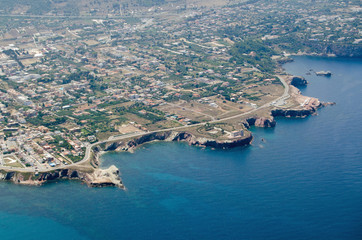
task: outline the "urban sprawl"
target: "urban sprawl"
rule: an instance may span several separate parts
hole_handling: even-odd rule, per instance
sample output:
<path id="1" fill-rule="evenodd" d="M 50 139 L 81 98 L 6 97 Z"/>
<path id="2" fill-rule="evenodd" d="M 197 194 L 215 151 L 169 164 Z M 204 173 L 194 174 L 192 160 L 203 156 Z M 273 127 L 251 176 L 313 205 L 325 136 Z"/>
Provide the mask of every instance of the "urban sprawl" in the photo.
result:
<path id="1" fill-rule="evenodd" d="M 278 77 L 282 72 L 280 64 L 290 60 L 290 54 L 313 54 L 325 50 L 325 54 L 334 55 L 333 48 L 351 48 L 360 47 L 362 43 L 360 19 L 362 9 L 359 1 L 297 1 L 290 5 L 287 0 L 273 1 L 264 0 L 243 2 L 213 7 L 172 3 L 168 5 L 127 10 L 126 5 L 113 4 L 105 15 L 98 15 L 95 9 L 79 13 L 78 17 L 64 16 L 50 12 L 41 17 L 27 15 L 26 10 L 8 14 L 0 12 L 0 161 L 0 167 L 45 171 L 79 162 L 84 158 L 87 145 L 117 136 L 151 131 L 214 121 L 252 110 L 281 95 L 285 89 Z M 244 127 L 226 123 L 198 125 L 194 131 L 218 138 L 233 138 L 242 136 Z"/>

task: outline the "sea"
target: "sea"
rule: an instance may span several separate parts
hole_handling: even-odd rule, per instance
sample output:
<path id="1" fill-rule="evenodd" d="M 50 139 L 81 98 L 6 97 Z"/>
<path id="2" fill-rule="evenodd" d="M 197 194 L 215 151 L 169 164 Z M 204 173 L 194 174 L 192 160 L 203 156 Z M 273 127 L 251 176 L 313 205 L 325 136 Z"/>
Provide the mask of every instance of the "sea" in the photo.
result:
<path id="1" fill-rule="evenodd" d="M 285 70 L 291 74 L 303 76 L 309 81 L 309 85 L 301 90 L 304 95 L 312 96 L 327 102 L 336 102 L 336 106 L 329 106 L 319 110 L 318 115 L 302 119 L 292 119 L 278 118 L 276 127 L 272 129 L 251 128 L 255 138 L 251 146 L 227 150 L 218 150 L 189 146 L 184 143 L 169 143 L 161 142 L 146 144 L 133 153 L 108 153 L 102 156 L 102 168 L 115 164 L 121 171 L 126 191 L 115 188 L 90 188 L 78 181 L 58 181 L 39 187 L 22 186 L 4 182 L 0 182 L 0 239 L 78 239 L 96 240 L 111 239 L 155 239 L 159 240 L 224 239 L 230 240 L 255 239 L 337 239 L 362 239 L 362 59 L 309 57 L 297 56 L 294 62 L 284 65 Z M 329 70 L 334 74 L 330 77 L 316 76 L 313 71 Z"/>

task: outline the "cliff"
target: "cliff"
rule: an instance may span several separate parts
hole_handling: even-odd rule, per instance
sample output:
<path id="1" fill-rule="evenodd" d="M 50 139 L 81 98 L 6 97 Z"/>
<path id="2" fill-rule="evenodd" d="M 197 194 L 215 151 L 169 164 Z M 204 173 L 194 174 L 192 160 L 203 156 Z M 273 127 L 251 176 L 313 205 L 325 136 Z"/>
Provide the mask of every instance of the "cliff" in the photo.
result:
<path id="1" fill-rule="evenodd" d="M 303 118 L 312 115 L 316 114 L 318 108 L 325 106 L 325 104 L 324 104 L 317 99 L 315 98 L 307 98 L 303 96 L 301 96 L 302 100 L 305 98 L 304 102 L 299 106 L 293 109 L 272 109 L 271 113 L 273 117 L 286 117 Z"/>
<path id="2" fill-rule="evenodd" d="M 277 117 L 287 117 L 302 118 L 315 114 L 316 110 L 312 109 L 306 110 L 308 109 L 275 109 L 273 110 L 272 111 L 272 116 Z"/>
<path id="3" fill-rule="evenodd" d="M 291 81 L 291 85 L 295 86 L 296 87 L 305 86 L 309 83 L 307 81 L 304 77 L 298 76 L 293 76 Z"/>
<path id="4" fill-rule="evenodd" d="M 127 150 L 132 151 L 139 145 L 149 142 L 158 140 L 163 141 L 186 141 L 191 145 L 218 148 L 222 148 L 222 149 L 248 145 L 251 143 L 253 138 L 251 134 L 243 138 L 238 138 L 230 140 L 217 140 L 200 137 L 198 137 L 186 132 L 164 131 L 166 132 L 150 133 L 135 139 L 132 139 L 126 142 L 113 142 L 107 145 L 99 146 L 99 145 L 93 148 L 93 156 L 90 163 L 94 168 L 86 168 L 87 170 L 71 169 L 58 169 L 47 172 L 42 172 L 38 174 L 31 172 L 0 171 L 0 180 L 13 182 L 17 184 L 32 185 L 41 185 L 47 182 L 63 179 L 74 179 L 82 181 L 91 187 L 100 187 L 113 186 L 125 189 L 125 188 L 119 175 L 120 173 L 118 169 L 114 166 L 112 166 L 107 169 L 99 169 L 99 156 L 102 151 Z"/>
<path id="5" fill-rule="evenodd" d="M 248 128 L 251 126 L 259 127 L 264 128 L 271 128 L 276 126 L 276 121 L 275 121 L 273 116 L 268 117 L 270 118 L 262 117 L 254 117 L 246 119 L 246 122 L 243 124 Z"/>
<path id="6" fill-rule="evenodd" d="M 106 146 L 104 150 L 106 151 L 121 150 L 131 151 L 140 145 L 148 142 L 157 141 L 186 141 L 189 145 L 198 146 L 210 147 L 222 149 L 233 148 L 235 147 L 249 145 L 252 141 L 253 138 L 251 134 L 249 136 L 242 138 L 238 138 L 230 140 L 219 140 L 211 139 L 203 137 L 197 137 L 191 133 L 185 132 L 166 131 L 164 132 L 150 133 L 124 143 L 122 142 L 114 142 Z"/>
<path id="7" fill-rule="evenodd" d="M 334 102 L 330 102 L 324 103 L 318 100 L 317 98 L 309 97 L 301 95 L 301 93 L 296 87 L 292 86 L 290 86 L 290 94 L 292 98 L 296 101 L 297 105 L 293 108 L 288 108 L 286 109 L 282 108 L 272 109 L 271 113 L 273 117 L 296 117 L 303 118 L 312 115 L 316 114 L 317 110 L 322 107 L 329 105 L 334 105 L 335 103 Z"/>
<path id="8" fill-rule="evenodd" d="M 95 187 L 115 186 L 121 188 L 125 188 L 119 175 L 120 173 L 118 169 L 118 168 L 113 165 L 106 169 L 96 169 L 93 173 L 84 175 L 84 179 L 88 186 Z"/>
<path id="9" fill-rule="evenodd" d="M 3 180 L 13 182 L 17 184 L 30 185 L 41 185 L 47 182 L 53 181 L 61 179 L 76 179 L 85 182 L 88 186 L 93 187 L 97 187 L 114 186 L 124 188 L 124 186 L 119 176 L 119 170 L 114 166 L 112 166 L 107 169 L 96 169 L 91 172 L 84 172 L 77 170 L 65 169 L 61 169 L 37 174 L 28 172 L 20 172 L 4 171 L 0 171 L 0 180 Z"/>

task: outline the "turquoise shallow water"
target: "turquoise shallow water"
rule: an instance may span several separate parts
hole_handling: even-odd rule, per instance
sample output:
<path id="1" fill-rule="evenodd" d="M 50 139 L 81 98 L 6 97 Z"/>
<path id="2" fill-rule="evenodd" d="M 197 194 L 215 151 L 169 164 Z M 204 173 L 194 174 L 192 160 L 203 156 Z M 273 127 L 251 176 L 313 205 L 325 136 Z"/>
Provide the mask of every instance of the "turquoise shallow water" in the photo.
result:
<path id="1" fill-rule="evenodd" d="M 47 237 L 54 239 L 362 239 L 362 130 L 360 126 L 362 115 L 362 60 L 298 57 L 295 62 L 285 65 L 288 72 L 306 77 L 311 84 L 302 90 L 304 94 L 318 97 L 324 101 L 336 101 L 337 105 L 321 109 L 318 116 L 313 116 L 306 119 L 279 119 L 276 129 L 253 129 L 255 140 L 251 147 L 228 150 L 214 150 L 191 147 L 183 143 L 154 143 L 143 146 L 133 154 L 111 153 L 104 155 L 103 166 L 116 165 L 121 169 L 124 182 L 129 190 L 123 191 L 113 188 L 91 189 L 77 182 L 62 181 L 41 187 L 29 187 L 0 183 L 0 239 L 35 239 Z M 304 75 L 309 70 L 330 70 L 335 74 L 330 78 Z"/>

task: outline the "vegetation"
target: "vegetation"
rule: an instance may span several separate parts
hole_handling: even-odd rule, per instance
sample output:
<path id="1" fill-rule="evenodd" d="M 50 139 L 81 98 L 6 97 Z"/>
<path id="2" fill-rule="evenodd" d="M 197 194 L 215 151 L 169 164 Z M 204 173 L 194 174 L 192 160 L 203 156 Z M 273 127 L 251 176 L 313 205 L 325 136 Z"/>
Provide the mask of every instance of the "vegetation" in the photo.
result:
<path id="1" fill-rule="evenodd" d="M 277 54 L 270 47 L 266 45 L 260 40 L 249 39 L 245 39 L 234 44 L 233 48 L 230 50 L 230 54 L 233 56 L 230 61 L 235 61 L 240 64 L 246 63 L 251 65 L 257 68 L 263 72 L 267 72 L 272 73 L 275 68 L 275 62 L 271 58 L 272 55 Z"/>

